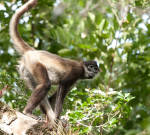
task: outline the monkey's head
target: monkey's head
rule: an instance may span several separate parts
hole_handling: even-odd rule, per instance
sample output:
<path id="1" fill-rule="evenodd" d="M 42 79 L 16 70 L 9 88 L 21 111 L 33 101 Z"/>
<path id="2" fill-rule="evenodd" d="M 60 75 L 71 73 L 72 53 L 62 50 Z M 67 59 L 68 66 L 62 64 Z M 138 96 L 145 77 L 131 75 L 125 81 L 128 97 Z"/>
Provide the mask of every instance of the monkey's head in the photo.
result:
<path id="1" fill-rule="evenodd" d="M 99 68 L 96 62 L 97 61 L 85 61 L 83 62 L 84 72 L 84 79 L 93 79 L 91 78 L 95 77 L 95 75 L 99 72 Z"/>

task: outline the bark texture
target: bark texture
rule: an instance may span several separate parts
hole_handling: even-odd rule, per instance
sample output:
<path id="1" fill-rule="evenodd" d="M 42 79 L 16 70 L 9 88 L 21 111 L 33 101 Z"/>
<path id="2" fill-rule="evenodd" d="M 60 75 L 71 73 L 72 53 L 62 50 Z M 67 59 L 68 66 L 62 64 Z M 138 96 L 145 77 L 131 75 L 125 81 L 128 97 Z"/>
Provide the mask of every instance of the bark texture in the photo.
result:
<path id="1" fill-rule="evenodd" d="M 59 125 L 59 127 L 57 124 L 57 128 L 53 128 L 53 130 L 50 129 L 48 125 L 44 122 L 36 120 L 21 113 L 12 109 L 7 105 L 1 102 L 0 103 L 0 135 L 61 135 L 68 134 L 67 132 L 66 134 L 63 127 Z"/>

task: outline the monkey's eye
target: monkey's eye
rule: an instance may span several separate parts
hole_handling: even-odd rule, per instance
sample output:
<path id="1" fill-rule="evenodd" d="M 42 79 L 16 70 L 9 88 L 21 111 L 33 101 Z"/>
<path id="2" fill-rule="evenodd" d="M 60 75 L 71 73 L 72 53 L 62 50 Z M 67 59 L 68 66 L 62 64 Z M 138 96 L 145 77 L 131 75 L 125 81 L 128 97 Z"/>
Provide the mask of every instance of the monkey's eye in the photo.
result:
<path id="1" fill-rule="evenodd" d="M 94 67 L 93 65 L 90 65 L 87 67 L 89 71 L 92 71 Z"/>
<path id="2" fill-rule="evenodd" d="M 90 65 L 86 68 L 88 68 L 88 71 L 93 71 L 91 72 L 97 73 L 99 71 L 98 67 L 93 65 Z"/>

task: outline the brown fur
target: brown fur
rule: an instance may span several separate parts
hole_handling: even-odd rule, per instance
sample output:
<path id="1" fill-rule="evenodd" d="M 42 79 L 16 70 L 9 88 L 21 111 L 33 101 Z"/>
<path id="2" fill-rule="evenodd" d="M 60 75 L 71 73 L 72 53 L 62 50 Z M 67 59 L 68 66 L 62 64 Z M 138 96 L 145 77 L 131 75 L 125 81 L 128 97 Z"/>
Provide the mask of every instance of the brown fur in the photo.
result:
<path id="1" fill-rule="evenodd" d="M 42 110 L 47 116 L 53 125 L 57 117 L 58 119 L 61 113 L 64 100 L 65 97 L 68 92 L 73 84 L 79 79 L 90 79 L 94 77 L 98 72 L 98 67 L 95 61 L 81 62 L 76 61 L 74 60 L 66 59 L 51 53 L 44 51 L 38 51 L 31 47 L 25 42 L 23 40 L 20 36 L 17 29 L 17 26 L 19 22 L 20 17 L 31 8 L 35 5 L 36 5 L 37 0 L 30 0 L 25 4 L 19 8 L 13 16 L 10 23 L 10 35 L 13 41 L 14 45 L 16 49 L 22 56 L 19 62 L 18 69 L 19 72 L 21 77 L 26 83 L 28 87 L 32 89 L 32 94 L 28 101 L 28 102 L 23 112 L 30 115 L 35 107 L 39 104 Z M 48 99 L 47 95 L 50 88 L 52 84 L 57 85 L 59 85 L 58 89 L 54 95 Z M 50 104 L 52 104 L 52 108 L 51 106 Z"/>

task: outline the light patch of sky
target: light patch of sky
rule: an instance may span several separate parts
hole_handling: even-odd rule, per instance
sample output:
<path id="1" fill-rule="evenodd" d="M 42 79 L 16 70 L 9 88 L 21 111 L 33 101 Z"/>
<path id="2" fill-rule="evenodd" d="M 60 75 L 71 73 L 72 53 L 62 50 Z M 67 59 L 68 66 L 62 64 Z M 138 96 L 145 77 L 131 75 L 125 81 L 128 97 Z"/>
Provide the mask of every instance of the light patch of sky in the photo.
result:
<path id="1" fill-rule="evenodd" d="M 55 4 L 54 2 L 54 6 L 60 5 L 59 4 L 63 1 L 61 0 L 56 0 Z"/>
<path id="2" fill-rule="evenodd" d="M 23 18 L 24 22 L 28 22 L 29 20 L 29 16 L 26 16 Z"/>
<path id="3" fill-rule="evenodd" d="M 120 45 L 120 43 L 122 43 L 121 44 L 125 42 L 122 38 L 121 41 L 121 42 L 118 41 L 117 39 L 120 39 L 122 36 L 122 32 L 118 31 L 116 31 L 115 36 L 116 39 L 115 40 L 114 38 L 112 42 L 108 47 L 108 49 L 113 48 L 114 49 Z"/>
<path id="4" fill-rule="evenodd" d="M 131 39 L 127 39 L 126 42 L 128 43 L 132 43 L 132 40 Z"/>
<path id="5" fill-rule="evenodd" d="M 119 55 L 120 54 L 122 54 L 123 50 L 122 48 L 118 48 Z"/>
<path id="6" fill-rule="evenodd" d="M 110 18 L 114 17 L 113 16 L 113 15 L 109 13 L 105 14 Z"/>
<path id="7" fill-rule="evenodd" d="M 42 24 L 45 22 L 42 20 L 41 19 L 39 23 Z"/>
<path id="8" fill-rule="evenodd" d="M 144 30 L 144 31 L 148 31 L 147 27 L 146 27 L 145 23 L 150 23 L 150 19 L 148 14 L 143 14 L 142 17 L 143 22 L 138 25 L 138 27 Z"/>
<path id="9" fill-rule="evenodd" d="M 17 9 L 17 5 L 13 5 L 12 8 L 12 10 L 16 10 Z"/>
<path id="10" fill-rule="evenodd" d="M 5 5 L 0 4 L 0 10 L 5 10 L 7 9 L 3 6 Z"/>
<path id="11" fill-rule="evenodd" d="M 119 44 L 117 40 L 115 39 L 114 38 L 112 42 L 108 47 L 108 49 L 112 48 L 115 49 Z"/>
<path id="12" fill-rule="evenodd" d="M 40 42 L 39 38 L 36 38 L 34 43 L 34 47 L 38 47 L 39 42 Z"/>
<path id="13" fill-rule="evenodd" d="M 24 20 L 22 18 L 20 21 L 20 24 L 23 24 L 24 22 Z"/>
<path id="14" fill-rule="evenodd" d="M 124 44 L 125 42 L 124 38 L 123 40 L 122 38 L 120 41 L 120 44 Z"/>
<path id="15" fill-rule="evenodd" d="M 144 14 L 143 13 L 142 18 L 144 21 L 144 22 L 148 21 L 149 17 L 147 14 Z"/>
<path id="16" fill-rule="evenodd" d="M 8 51 L 9 54 L 12 55 L 13 55 L 15 51 L 13 50 L 15 49 L 9 48 Z"/>
<path id="17" fill-rule="evenodd" d="M 121 44 L 126 43 L 124 42 L 132 43 L 132 40 L 131 39 L 127 39 L 126 41 L 123 39 L 122 38 L 120 42 L 116 40 L 118 38 L 121 38 L 122 36 L 122 32 L 118 31 L 116 31 L 115 35 L 115 39 L 116 38 L 115 40 L 114 38 L 112 42 L 108 47 L 109 50 L 109 48 L 113 48 L 113 49 L 117 47 Z M 148 15 L 147 14 L 143 14 L 142 18 L 143 22 L 138 25 L 138 28 L 140 28 L 144 30 L 144 31 L 148 31 L 147 27 L 146 27 L 145 23 L 148 22 L 150 23 L 150 20 Z M 119 49 L 120 54 L 122 51 L 122 49 Z M 136 29 L 135 32 L 138 32 Z M 125 57 L 124 55 L 123 57 Z"/>
<path id="18" fill-rule="evenodd" d="M 126 60 L 127 58 L 127 54 L 123 54 L 122 57 L 123 60 Z"/>
<path id="19" fill-rule="evenodd" d="M 12 10 L 15 10 L 13 11 L 17 10 L 18 6 L 21 6 L 22 5 L 21 2 L 18 2 L 18 3 L 12 6 Z M 28 22 L 29 18 L 29 16 L 24 16 L 24 18 L 20 20 L 20 23 L 23 24 L 24 22 Z"/>
<path id="20" fill-rule="evenodd" d="M 148 24 L 150 24 L 150 19 L 148 19 Z"/>
<path id="21" fill-rule="evenodd" d="M 0 54 L 3 54 L 5 52 L 2 50 L 0 50 Z"/>
<path id="22" fill-rule="evenodd" d="M 75 47 L 72 45 L 70 45 L 69 48 L 72 49 Z"/>
<path id="23" fill-rule="evenodd" d="M 5 18 L 8 18 L 9 16 L 9 14 L 5 12 L 4 14 Z"/>
<path id="24" fill-rule="evenodd" d="M 115 36 L 115 38 L 121 38 L 122 34 L 122 32 L 118 31 L 116 31 Z"/>
<path id="25" fill-rule="evenodd" d="M 145 24 L 143 23 L 141 23 L 137 26 L 140 28 L 144 30 L 144 31 L 148 31 L 148 30 Z"/>
<path id="26" fill-rule="evenodd" d="M 2 4 L 0 4 L 0 10 L 6 10 L 5 6 Z M 6 3 L 8 7 L 12 4 L 10 2 L 6 2 Z"/>
<path id="27" fill-rule="evenodd" d="M 150 47 L 150 43 L 149 42 L 148 47 Z"/>
<path id="28" fill-rule="evenodd" d="M 140 51 L 138 50 L 135 52 L 138 54 L 140 54 Z"/>

